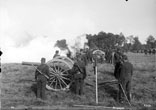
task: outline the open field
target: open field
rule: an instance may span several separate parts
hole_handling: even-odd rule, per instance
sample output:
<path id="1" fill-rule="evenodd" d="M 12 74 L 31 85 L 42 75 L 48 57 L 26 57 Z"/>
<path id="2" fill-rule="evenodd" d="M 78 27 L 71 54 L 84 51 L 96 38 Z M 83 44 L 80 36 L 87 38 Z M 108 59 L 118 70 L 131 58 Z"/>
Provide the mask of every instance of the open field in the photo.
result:
<path id="1" fill-rule="evenodd" d="M 84 105 L 95 105 L 95 77 L 93 73 L 93 70 L 92 65 L 88 65 L 87 68 L 87 72 L 88 76 L 85 82 L 92 84 L 93 86 L 86 85 L 84 90 L 85 94 L 81 96 L 79 96 L 75 95 L 68 91 L 62 91 L 56 92 L 50 91 L 46 91 L 47 99 L 48 100 L 44 102 L 40 100 L 36 99 L 35 93 L 33 92 L 35 89 L 34 74 L 35 70 L 34 68 L 30 66 L 26 66 L 19 64 L 2 64 L 1 85 L 1 108 L 4 109 L 8 109 L 12 107 L 23 108 L 26 106 L 32 107 L 43 106 L 52 106 L 54 110 L 55 109 L 74 109 L 73 105 L 83 104 Z M 134 72 L 132 84 L 132 104 L 135 109 L 146 110 L 152 110 L 156 109 L 156 56 L 153 55 L 149 56 L 150 55 L 145 56 L 144 54 L 140 54 L 128 53 L 128 57 L 131 63 L 132 62 L 134 66 Z M 99 105 L 103 106 L 114 107 L 112 106 L 128 107 L 128 104 L 126 102 L 122 105 L 117 103 L 116 101 L 117 85 L 113 84 L 115 85 L 107 85 L 99 87 Z M 98 79 L 99 83 L 105 81 L 113 80 L 114 79 L 113 72 L 113 65 L 109 64 L 98 64 Z M 76 108 L 77 107 L 74 108 L 78 110 L 82 109 L 86 109 L 84 108 Z M 97 109 L 106 110 L 103 108 L 99 108 Z M 110 109 L 105 109 L 108 110 L 112 110 Z"/>

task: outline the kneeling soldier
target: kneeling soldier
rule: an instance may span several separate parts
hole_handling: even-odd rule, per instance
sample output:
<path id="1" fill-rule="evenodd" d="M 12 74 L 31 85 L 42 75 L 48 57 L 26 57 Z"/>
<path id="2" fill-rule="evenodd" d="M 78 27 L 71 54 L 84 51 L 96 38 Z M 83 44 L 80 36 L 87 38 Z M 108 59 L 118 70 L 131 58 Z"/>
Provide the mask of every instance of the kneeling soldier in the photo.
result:
<path id="1" fill-rule="evenodd" d="M 45 64 L 46 59 L 44 58 L 42 58 L 41 61 L 41 65 L 38 66 L 35 73 L 35 79 L 37 82 L 37 98 L 40 98 L 44 100 L 46 99 L 45 92 L 47 79 L 46 76 L 49 77 L 49 69 L 48 65 Z"/>

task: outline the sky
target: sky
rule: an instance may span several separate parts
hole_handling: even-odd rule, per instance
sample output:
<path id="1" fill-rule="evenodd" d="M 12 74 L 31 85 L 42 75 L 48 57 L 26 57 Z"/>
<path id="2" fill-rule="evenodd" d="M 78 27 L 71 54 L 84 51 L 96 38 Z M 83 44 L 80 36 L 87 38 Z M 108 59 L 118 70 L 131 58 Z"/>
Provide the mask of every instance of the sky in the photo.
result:
<path id="1" fill-rule="evenodd" d="M 97 34 L 101 31 L 114 33 L 115 34 L 119 34 L 121 31 L 126 37 L 131 35 L 138 36 L 140 41 L 144 43 L 149 35 L 156 37 L 156 0 L 128 0 L 127 2 L 124 0 L 0 0 L 0 47 L 4 54 L 1 57 L 1 62 L 4 63 L 28 61 L 39 62 L 41 57 L 46 57 L 47 61 L 52 59 L 54 53 L 57 48 L 53 46 L 57 40 L 66 39 L 69 45 L 73 45 L 78 39 L 78 38 L 82 37 L 81 41 L 84 41 L 85 34 Z"/>

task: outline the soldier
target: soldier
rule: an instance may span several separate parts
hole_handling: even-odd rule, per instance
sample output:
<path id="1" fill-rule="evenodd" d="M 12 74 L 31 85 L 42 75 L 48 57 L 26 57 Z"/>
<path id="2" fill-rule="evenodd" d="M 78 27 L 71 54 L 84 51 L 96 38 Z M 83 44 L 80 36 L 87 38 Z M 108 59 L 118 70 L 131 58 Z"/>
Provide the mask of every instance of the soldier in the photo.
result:
<path id="1" fill-rule="evenodd" d="M 54 58 L 61 55 L 58 54 L 60 53 L 58 52 L 60 51 L 56 50 L 54 55 L 53 58 Z"/>
<path id="2" fill-rule="evenodd" d="M 155 54 L 156 52 L 155 48 L 154 50 L 153 48 L 152 54 Z"/>
<path id="3" fill-rule="evenodd" d="M 41 65 L 38 66 L 35 73 L 35 79 L 37 82 L 37 98 L 40 98 L 44 100 L 46 99 L 45 92 L 46 85 L 47 79 L 45 76 L 49 77 L 49 69 L 48 65 L 45 64 L 46 60 L 45 58 L 41 58 Z"/>
<path id="4" fill-rule="evenodd" d="M 118 101 L 121 102 L 122 98 L 121 100 L 122 91 L 121 84 L 123 88 L 123 90 L 124 90 L 129 101 L 130 103 L 131 99 L 130 95 L 131 85 L 131 81 L 133 73 L 133 66 L 128 60 L 127 56 L 125 55 L 123 56 L 123 60 L 124 62 L 122 64 L 118 74 L 117 73 L 116 77 L 121 85 L 119 85 L 119 92 L 118 96 L 119 94 Z"/>
<path id="5" fill-rule="evenodd" d="M 117 78 L 117 74 L 119 73 L 119 69 L 121 68 L 121 65 L 123 61 L 122 62 L 123 58 L 122 60 L 123 54 L 119 51 L 121 50 L 116 50 L 118 51 L 114 53 L 114 64 L 115 68 L 114 73 L 115 78 Z"/>
<path id="6" fill-rule="evenodd" d="M 83 82 L 84 84 L 83 78 L 83 74 L 81 73 L 77 64 L 74 64 L 75 68 L 74 78 L 75 84 L 75 93 L 79 95 L 82 95 L 83 93 Z"/>
<path id="7" fill-rule="evenodd" d="M 67 57 L 71 58 L 72 54 L 72 53 L 68 48 L 68 52 L 67 55 L 66 53 Z"/>
<path id="8" fill-rule="evenodd" d="M 144 51 L 144 52 L 146 56 L 148 52 L 146 48 Z"/>
<path id="9" fill-rule="evenodd" d="M 74 87 L 74 92 L 79 95 L 82 95 L 83 93 L 84 80 L 86 77 L 86 69 L 84 63 L 80 61 L 76 61 L 76 62 L 73 66 L 72 70 L 73 76 L 73 83 L 72 88 L 73 86 L 72 90 Z"/>

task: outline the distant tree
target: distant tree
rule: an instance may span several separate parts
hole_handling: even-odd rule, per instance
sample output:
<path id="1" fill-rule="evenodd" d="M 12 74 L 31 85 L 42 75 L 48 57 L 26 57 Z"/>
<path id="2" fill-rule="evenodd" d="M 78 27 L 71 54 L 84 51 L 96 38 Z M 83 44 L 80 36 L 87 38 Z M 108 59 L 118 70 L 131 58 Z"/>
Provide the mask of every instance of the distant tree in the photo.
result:
<path id="1" fill-rule="evenodd" d="M 125 42 L 123 46 L 123 50 L 127 52 L 130 51 L 131 51 L 132 45 L 133 44 L 129 43 Z"/>
<path id="2" fill-rule="evenodd" d="M 89 35 L 91 34 L 87 35 L 86 39 L 87 37 L 88 41 L 88 45 L 90 48 L 93 47 L 93 44 L 100 49 L 104 49 L 113 48 L 120 46 L 120 47 L 124 44 L 125 38 L 123 34 L 118 35 L 118 34 L 116 35 L 112 33 L 106 33 L 102 31 L 100 32 L 96 35 Z"/>
<path id="3" fill-rule="evenodd" d="M 142 45 L 141 42 L 140 42 L 138 37 L 134 37 L 134 42 L 132 46 L 132 51 L 137 51 L 141 49 L 142 49 Z"/>
<path id="4" fill-rule="evenodd" d="M 147 47 L 150 48 L 156 48 L 156 39 L 151 35 L 150 34 L 146 41 Z"/>
<path id="5" fill-rule="evenodd" d="M 120 47 L 124 45 L 125 41 L 125 37 L 124 37 L 123 33 L 120 33 L 120 35 L 115 35 L 116 37 L 116 44 L 114 45 L 120 46 Z"/>

